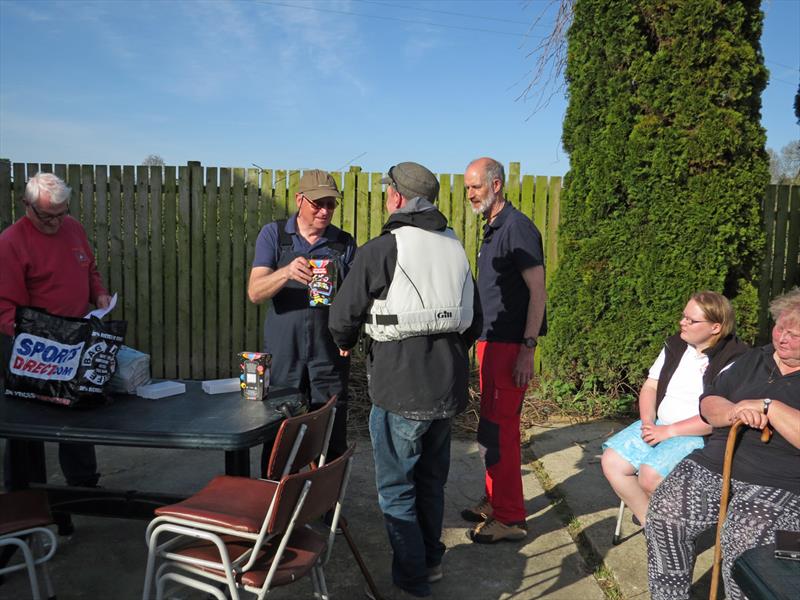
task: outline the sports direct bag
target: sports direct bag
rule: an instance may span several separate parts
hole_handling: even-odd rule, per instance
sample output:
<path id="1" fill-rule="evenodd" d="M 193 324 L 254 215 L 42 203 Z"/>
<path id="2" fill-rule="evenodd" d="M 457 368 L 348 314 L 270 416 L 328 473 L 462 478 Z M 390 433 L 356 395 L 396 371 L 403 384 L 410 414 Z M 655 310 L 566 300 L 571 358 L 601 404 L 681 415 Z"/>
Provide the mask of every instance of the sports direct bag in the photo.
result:
<path id="1" fill-rule="evenodd" d="M 37 400 L 70 406 L 81 406 L 102 403 L 106 400 L 105 391 L 116 369 L 116 356 L 122 344 L 127 326 L 125 321 L 102 321 L 94 316 L 90 319 L 59 317 L 39 309 L 28 307 L 18 307 L 16 313 L 16 327 L 8 369 L 5 391 L 6 395 Z"/>

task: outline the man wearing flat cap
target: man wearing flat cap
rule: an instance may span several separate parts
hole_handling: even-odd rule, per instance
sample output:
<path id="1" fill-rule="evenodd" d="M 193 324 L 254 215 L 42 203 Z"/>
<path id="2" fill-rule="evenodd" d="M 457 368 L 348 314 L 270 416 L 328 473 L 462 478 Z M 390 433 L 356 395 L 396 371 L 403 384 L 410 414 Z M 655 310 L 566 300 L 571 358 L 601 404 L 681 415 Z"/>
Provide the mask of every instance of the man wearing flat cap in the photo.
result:
<path id="1" fill-rule="evenodd" d="M 308 395 L 312 409 L 325 403 L 334 395 L 339 396 L 328 458 L 335 458 L 346 450 L 346 422 L 349 368 L 349 357 L 341 355 L 328 330 L 329 307 L 323 303 L 311 306 L 308 285 L 312 278 L 311 258 L 333 259 L 340 281 L 347 273 L 355 256 L 356 246 L 353 237 L 330 223 L 341 194 L 332 176 L 323 170 L 308 170 L 301 176 L 295 198 L 297 212 L 289 218 L 264 225 L 258 237 L 248 287 L 248 297 L 254 304 L 272 299 L 264 325 L 264 351 L 272 354 L 271 385 L 296 388 Z M 266 445 L 262 464 L 264 469 L 270 447 Z"/>
<path id="2" fill-rule="evenodd" d="M 468 350 L 481 331 L 482 321 L 477 291 L 464 249 L 433 202 L 437 199 L 439 184 L 434 174 L 418 163 L 404 162 L 392 167 L 382 181 L 386 186 L 386 206 L 389 216 L 380 236 L 363 245 L 331 309 L 329 326 L 336 344 L 347 351 L 355 345 L 362 324 L 368 337 L 367 367 L 371 408 L 369 426 L 373 449 L 379 502 L 394 555 L 392 567 L 393 590 L 386 598 L 430 597 L 431 584 L 442 579 L 442 558 L 445 548 L 440 539 L 444 507 L 444 490 L 450 463 L 450 419 L 466 408 L 469 370 Z"/>

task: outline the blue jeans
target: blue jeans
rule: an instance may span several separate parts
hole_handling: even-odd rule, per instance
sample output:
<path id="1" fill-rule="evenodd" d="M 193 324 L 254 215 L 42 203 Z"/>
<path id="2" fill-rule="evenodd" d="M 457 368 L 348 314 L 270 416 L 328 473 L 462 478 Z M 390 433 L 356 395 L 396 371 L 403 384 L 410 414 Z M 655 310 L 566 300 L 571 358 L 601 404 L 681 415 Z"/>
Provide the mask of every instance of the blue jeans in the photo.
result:
<path id="1" fill-rule="evenodd" d="M 448 476 L 450 460 L 450 419 L 424 420 L 420 421 L 408 419 L 373 405 L 370 416 L 369 428 L 372 442 L 379 504 L 384 516 L 386 529 L 393 551 L 392 578 L 395 585 L 414 595 L 427 597 L 431 592 L 427 577 L 427 569 L 439 565 L 445 550 L 444 544 L 440 541 L 444 509 L 444 489 Z"/>

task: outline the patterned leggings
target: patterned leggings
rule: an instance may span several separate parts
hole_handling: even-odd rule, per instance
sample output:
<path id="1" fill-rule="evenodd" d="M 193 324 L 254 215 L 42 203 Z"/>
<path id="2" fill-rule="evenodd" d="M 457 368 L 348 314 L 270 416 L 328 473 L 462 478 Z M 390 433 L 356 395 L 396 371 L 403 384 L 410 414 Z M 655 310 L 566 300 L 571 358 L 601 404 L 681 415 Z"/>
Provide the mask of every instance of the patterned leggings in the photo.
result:
<path id="1" fill-rule="evenodd" d="M 645 529 L 648 547 L 648 566 L 649 586 L 652 600 L 680 600 L 689 599 L 696 553 L 695 541 L 702 532 L 717 525 L 723 477 L 685 458 L 658 487 L 650 500 Z M 732 480 L 729 507 L 721 538 L 722 554 L 722 575 L 727 595 L 730 600 L 740 600 L 745 597 L 731 577 L 731 568 L 735 559 L 747 549 L 773 543 L 775 529 L 800 530 L 800 496 L 785 490 Z"/>

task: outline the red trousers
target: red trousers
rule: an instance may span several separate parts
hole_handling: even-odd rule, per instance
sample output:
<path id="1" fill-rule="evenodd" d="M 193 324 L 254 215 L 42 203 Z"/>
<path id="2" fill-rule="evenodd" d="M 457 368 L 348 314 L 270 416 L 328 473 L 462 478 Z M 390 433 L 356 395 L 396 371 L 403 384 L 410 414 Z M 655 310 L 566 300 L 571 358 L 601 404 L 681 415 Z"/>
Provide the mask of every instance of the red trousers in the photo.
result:
<path id="1" fill-rule="evenodd" d="M 521 474 L 520 415 L 525 388 L 516 387 L 513 380 L 513 369 L 521 346 L 517 343 L 478 341 L 477 354 L 480 366 L 480 383 L 481 395 L 480 418 L 477 437 L 479 443 L 485 450 L 486 476 L 485 480 L 486 494 L 492 506 L 495 519 L 506 524 L 525 520 L 525 512 Z"/>

